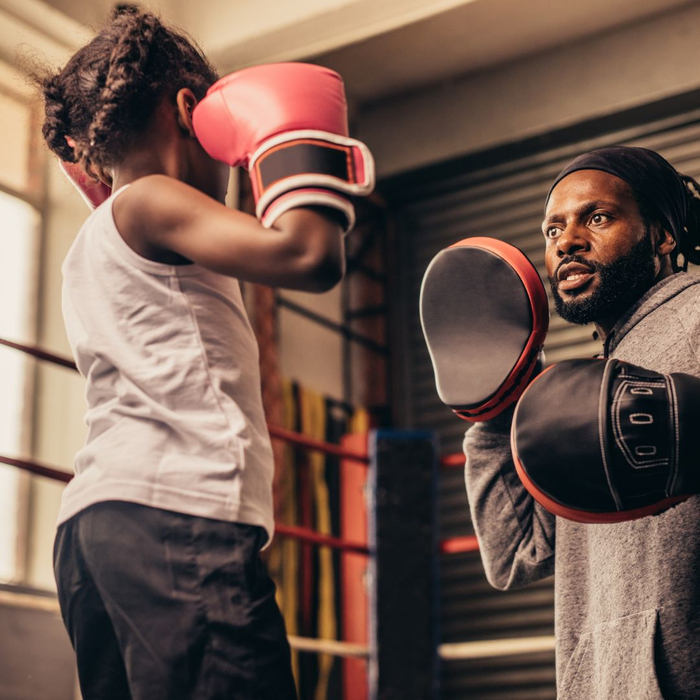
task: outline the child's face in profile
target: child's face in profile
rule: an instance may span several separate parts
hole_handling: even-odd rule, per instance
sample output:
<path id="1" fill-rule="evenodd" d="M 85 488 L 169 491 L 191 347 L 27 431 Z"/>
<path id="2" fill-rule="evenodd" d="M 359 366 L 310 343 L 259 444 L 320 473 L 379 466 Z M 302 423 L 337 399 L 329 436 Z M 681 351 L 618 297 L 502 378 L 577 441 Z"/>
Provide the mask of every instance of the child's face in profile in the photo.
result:
<path id="1" fill-rule="evenodd" d="M 222 203 L 225 201 L 230 173 L 230 166 L 214 159 L 206 152 L 196 137 L 192 122 L 192 115 L 197 104 L 197 100 L 190 89 L 181 89 L 178 93 L 176 99 L 179 126 L 188 136 L 186 142 L 186 152 L 187 162 L 184 180 L 190 185 Z"/>
<path id="2" fill-rule="evenodd" d="M 191 172 L 195 179 L 190 184 L 221 203 L 225 203 L 230 173 L 230 165 L 215 160 L 208 155 L 197 140 L 194 148 L 195 152 L 193 159 Z"/>

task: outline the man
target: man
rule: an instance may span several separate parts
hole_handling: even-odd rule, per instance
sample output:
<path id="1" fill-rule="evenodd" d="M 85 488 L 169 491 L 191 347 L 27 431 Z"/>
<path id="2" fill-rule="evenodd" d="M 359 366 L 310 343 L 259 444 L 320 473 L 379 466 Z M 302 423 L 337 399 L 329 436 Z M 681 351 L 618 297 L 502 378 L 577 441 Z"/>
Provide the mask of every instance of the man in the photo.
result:
<path id="1" fill-rule="evenodd" d="M 503 591 L 555 574 L 555 620 L 558 700 L 700 698 L 700 498 L 695 496 L 655 516 L 614 524 L 584 524 L 553 516 L 533 500 L 515 474 L 509 439 L 513 411 L 509 410 L 472 428 L 465 437 L 467 493 L 488 581 Z M 700 377 L 700 279 L 684 272 L 688 260 L 696 262 L 700 240 L 696 214 L 695 183 L 679 175 L 660 155 L 644 149 L 618 147 L 596 150 L 575 159 L 556 179 L 547 200 L 543 229 L 546 247 L 546 267 L 559 315 L 578 325 L 593 322 L 604 344 L 604 356 L 616 358 L 662 373 L 681 372 Z"/>

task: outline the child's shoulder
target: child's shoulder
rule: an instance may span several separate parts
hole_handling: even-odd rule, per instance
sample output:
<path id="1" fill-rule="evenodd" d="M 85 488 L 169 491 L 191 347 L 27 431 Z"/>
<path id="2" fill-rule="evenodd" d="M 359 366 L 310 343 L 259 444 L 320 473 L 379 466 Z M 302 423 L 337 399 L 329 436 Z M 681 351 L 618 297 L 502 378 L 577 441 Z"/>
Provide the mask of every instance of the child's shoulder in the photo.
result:
<path id="1" fill-rule="evenodd" d="M 198 190 L 175 178 L 160 174 L 151 174 L 139 178 L 129 183 L 128 189 L 112 203 L 114 214 L 124 222 L 137 227 L 143 223 L 150 225 L 161 223 L 167 223 L 175 217 L 182 217 L 185 212 L 190 211 L 192 206 L 204 196 Z"/>

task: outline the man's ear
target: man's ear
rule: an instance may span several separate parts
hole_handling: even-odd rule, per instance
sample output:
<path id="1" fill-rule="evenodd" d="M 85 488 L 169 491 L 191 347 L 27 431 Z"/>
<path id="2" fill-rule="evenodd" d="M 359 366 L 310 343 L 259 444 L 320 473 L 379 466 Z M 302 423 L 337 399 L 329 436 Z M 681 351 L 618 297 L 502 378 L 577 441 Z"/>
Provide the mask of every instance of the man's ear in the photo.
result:
<path id="1" fill-rule="evenodd" d="M 676 241 L 673 236 L 669 231 L 659 228 L 655 244 L 655 250 L 658 255 L 662 257 L 671 253 L 676 247 Z"/>
<path id="2" fill-rule="evenodd" d="M 192 137 L 196 136 L 195 135 L 192 122 L 192 115 L 194 108 L 198 103 L 197 99 L 191 89 L 187 88 L 183 88 L 178 91 L 176 98 L 178 125 Z"/>

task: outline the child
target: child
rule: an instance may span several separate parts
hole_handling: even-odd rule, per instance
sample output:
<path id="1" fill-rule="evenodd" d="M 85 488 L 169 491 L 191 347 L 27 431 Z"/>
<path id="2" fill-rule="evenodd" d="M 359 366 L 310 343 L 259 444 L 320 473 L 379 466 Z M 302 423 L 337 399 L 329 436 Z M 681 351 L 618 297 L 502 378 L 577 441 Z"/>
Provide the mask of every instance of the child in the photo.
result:
<path id="1" fill-rule="evenodd" d="M 343 274 L 343 225 L 351 227 L 352 209 L 346 194 L 371 190 L 371 159 L 364 146 L 326 128 L 347 118 L 338 76 L 318 67 L 287 64 L 250 69 L 223 80 L 206 96 L 218 77 L 199 49 L 152 14 L 123 6 L 108 25 L 59 72 L 41 80 L 46 103 L 45 140 L 75 176 L 76 162 L 85 173 L 99 177 L 108 196 L 85 222 L 64 262 L 63 309 L 68 337 L 79 369 L 86 378 L 88 441 L 75 458 L 75 477 L 64 492 L 53 556 L 61 611 L 76 653 L 83 699 L 183 700 L 225 698 L 285 700 L 296 697 L 284 625 L 258 551 L 272 538 L 272 455 L 261 403 L 257 348 L 242 302 L 237 279 L 321 293 L 335 285 Z M 265 223 L 224 206 L 230 164 L 255 166 L 259 216 Z M 302 142 L 284 125 L 300 121 L 259 106 L 275 104 L 284 113 L 286 91 L 314 83 L 308 113 L 332 115 L 310 129 Z M 364 186 L 353 185 L 355 173 L 338 173 L 333 152 L 364 153 Z M 80 185 L 94 201 L 95 186 L 84 179 Z M 310 148 L 321 161 L 306 158 Z"/>

